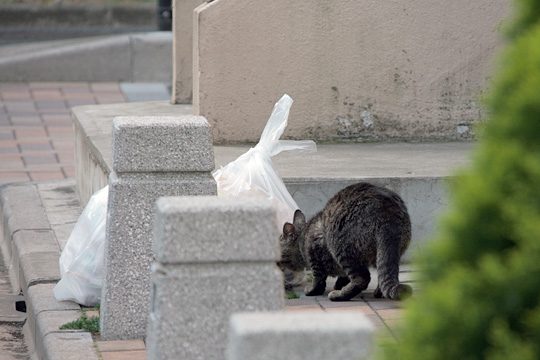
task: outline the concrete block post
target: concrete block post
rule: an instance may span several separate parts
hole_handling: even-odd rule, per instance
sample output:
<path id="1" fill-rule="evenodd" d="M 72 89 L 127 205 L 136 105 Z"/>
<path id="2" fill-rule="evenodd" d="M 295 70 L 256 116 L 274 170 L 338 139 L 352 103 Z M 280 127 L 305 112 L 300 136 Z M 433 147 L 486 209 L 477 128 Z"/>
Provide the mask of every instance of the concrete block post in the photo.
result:
<path id="1" fill-rule="evenodd" d="M 305 360 L 352 359 L 361 360 L 370 358 L 373 339 L 373 328 L 370 322 L 363 314 L 356 312 L 322 313 L 298 313 L 282 312 L 280 313 L 246 313 L 234 314 L 231 318 L 229 328 L 229 337 L 226 356 L 226 360 Z"/>
<path id="2" fill-rule="evenodd" d="M 156 214 L 154 250 L 156 258 L 152 273 L 152 298 L 146 342 L 149 359 L 224 360 L 225 354 L 228 318 L 235 312 L 278 310 L 284 307 L 283 277 L 276 265 L 279 254 L 278 234 L 274 224 L 274 210 L 269 203 L 253 200 L 210 197 L 183 197 L 179 198 L 163 198 L 158 200 Z"/>
<path id="3" fill-rule="evenodd" d="M 120 339 L 141 338 L 145 337 L 150 296 L 150 266 L 154 256 L 152 250 L 152 231 L 155 201 L 162 196 L 197 195 L 215 195 L 217 190 L 215 182 L 210 173 L 214 166 L 212 140 L 209 127 L 204 118 L 193 116 L 181 116 L 177 117 L 118 117 L 114 119 L 113 132 L 113 160 L 112 171 L 109 178 L 109 196 L 107 220 L 107 243 L 105 257 L 105 268 L 106 272 L 101 301 L 101 335 L 103 339 Z"/>

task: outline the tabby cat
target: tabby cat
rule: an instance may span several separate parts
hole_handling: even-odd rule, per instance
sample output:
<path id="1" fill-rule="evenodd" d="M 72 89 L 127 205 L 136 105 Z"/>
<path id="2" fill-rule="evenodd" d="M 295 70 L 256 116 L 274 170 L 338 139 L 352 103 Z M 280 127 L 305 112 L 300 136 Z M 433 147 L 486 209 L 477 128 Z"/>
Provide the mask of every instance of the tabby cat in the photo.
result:
<path id="1" fill-rule="evenodd" d="M 334 290 L 327 295 L 331 301 L 347 301 L 359 294 L 368 287 L 370 280 L 369 266 L 376 267 L 378 274 L 378 285 L 373 296 L 380 298 L 399 299 L 413 291 L 408 285 L 400 284 L 398 279 L 400 258 L 407 248 L 411 237 L 411 225 L 406 206 L 400 196 L 394 192 L 385 188 L 362 182 L 347 187 L 339 192 L 329 200 L 324 209 L 307 222 L 303 213 L 299 210 L 295 211 L 293 223 L 285 223 L 280 240 L 282 254 L 279 264 L 283 270 L 301 271 L 308 267 L 313 273 L 313 283 L 305 289 L 305 295 L 310 296 L 321 295 L 325 292 L 327 276 L 337 276 Z"/>

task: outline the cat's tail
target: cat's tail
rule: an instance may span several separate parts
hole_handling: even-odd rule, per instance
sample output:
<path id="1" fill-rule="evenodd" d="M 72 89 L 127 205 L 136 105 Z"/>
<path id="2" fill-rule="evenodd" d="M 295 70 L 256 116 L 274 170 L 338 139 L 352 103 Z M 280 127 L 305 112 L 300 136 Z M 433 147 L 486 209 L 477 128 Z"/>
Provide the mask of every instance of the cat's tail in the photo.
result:
<path id="1" fill-rule="evenodd" d="M 408 239 L 401 238 L 407 236 L 407 232 L 394 225 L 388 224 L 381 227 L 377 241 L 378 242 L 376 263 L 378 276 L 378 286 L 375 292 L 375 297 L 384 297 L 389 299 L 398 300 L 402 298 L 405 294 L 409 294 L 411 290 L 409 286 L 399 283 L 399 264 L 401 255 L 404 250 L 402 246 L 405 240 L 408 244 Z"/>

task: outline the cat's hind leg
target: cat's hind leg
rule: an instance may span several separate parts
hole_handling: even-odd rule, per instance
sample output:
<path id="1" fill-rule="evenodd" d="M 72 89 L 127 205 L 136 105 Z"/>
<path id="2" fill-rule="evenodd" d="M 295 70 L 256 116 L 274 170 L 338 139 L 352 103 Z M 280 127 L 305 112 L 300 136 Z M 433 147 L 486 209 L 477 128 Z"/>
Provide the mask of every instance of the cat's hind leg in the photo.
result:
<path id="1" fill-rule="evenodd" d="M 328 298 L 332 301 L 347 301 L 353 298 L 359 294 L 368 287 L 369 283 L 371 279 L 369 270 L 367 266 L 358 265 L 352 266 L 347 265 L 349 264 L 343 264 L 342 266 L 350 281 L 349 283 L 344 286 L 341 290 L 335 290 L 329 293 Z"/>

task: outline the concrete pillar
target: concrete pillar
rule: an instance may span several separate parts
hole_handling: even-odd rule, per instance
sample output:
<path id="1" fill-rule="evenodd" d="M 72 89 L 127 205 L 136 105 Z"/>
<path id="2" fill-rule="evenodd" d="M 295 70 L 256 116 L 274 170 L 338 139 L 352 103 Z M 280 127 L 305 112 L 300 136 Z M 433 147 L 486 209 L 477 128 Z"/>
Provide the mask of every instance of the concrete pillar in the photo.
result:
<path id="1" fill-rule="evenodd" d="M 155 201 L 161 196 L 196 195 L 216 195 L 217 188 L 210 172 L 214 167 L 212 140 L 209 128 L 205 118 L 193 116 L 180 116 L 178 117 L 119 117 L 114 119 L 113 136 L 112 172 L 109 178 L 109 196 L 107 222 L 107 243 L 105 257 L 106 276 L 102 291 L 101 308 L 101 335 L 103 339 L 120 339 L 141 338 L 145 337 L 150 296 L 150 266 L 153 259 L 151 244 Z"/>
<path id="2" fill-rule="evenodd" d="M 371 352 L 373 347 L 373 327 L 367 318 L 359 312 L 313 313 L 305 312 L 301 313 L 287 312 L 279 313 L 252 313 L 234 314 L 230 321 L 226 360 L 304 360 L 353 359 L 357 360 L 370 359 Z"/>
<path id="3" fill-rule="evenodd" d="M 172 6 L 173 6 L 173 69 L 172 104 L 191 103 L 192 97 L 192 76 L 193 70 L 192 66 L 193 48 L 193 10 L 206 0 L 173 0 Z"/>
<path id="4" fill-rule="evenodd" d="M 273 104 L 284 92 L 295 100 L 285 137 L 336 141 L 393 140 L 438 140 L 467 139 L 472 136 L 472 124 L 481 118 L 481 106 L 478 100 L 487 83 L 494 57 L 500 47 L 500 25 L 509 11 L 509 2 L 504 0 L 457 0 L 453 1 L 399 0 L 390 2 L 351 0 L 307 1 L 274 0 L 215 0 L 198 6 L 194 23 L 194 114 L 205 116 L 213 128 L 215 143 L 257 141 Z"/>
<path id="5" fill-rule="evenodd" d="M 261 200 L 233 199 L 213 197 L 160 198 L 157 203 L 154 248 L 156 259 L 152 274 L 152 300 L 146 344 L 149 359 L 223 360 L 225 356 L 227 323 L 230 315 L 234 312 L 276 310 L 284 308 L 284 297 L 282 273 L 275 264 L 280 255 L 279 250 L 278 234 L 273 220 L 275 215 L 271 204 Z"/>

